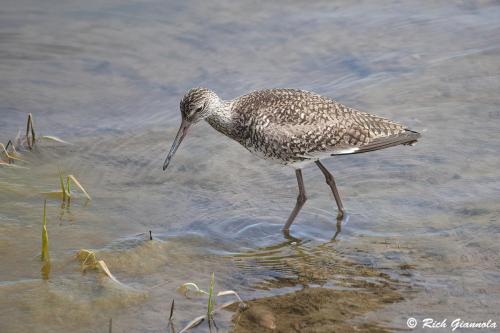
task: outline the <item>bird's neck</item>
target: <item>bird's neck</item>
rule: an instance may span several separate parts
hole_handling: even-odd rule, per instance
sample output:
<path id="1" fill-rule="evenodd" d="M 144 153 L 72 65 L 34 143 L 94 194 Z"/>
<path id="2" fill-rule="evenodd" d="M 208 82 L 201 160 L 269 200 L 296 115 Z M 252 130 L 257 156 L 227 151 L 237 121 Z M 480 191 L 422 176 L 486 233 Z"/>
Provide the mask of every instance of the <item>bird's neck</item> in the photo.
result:
<path id="1" fill-rule="evenodd" d="M 210 114 L 205 120 L 215 129 L 225 135 L 231 137 L 234 129 L 233 115 L 231 111 L 232 101 L 225 101 L 221 100 L 217 105 L 215 105 L 213 110 Z"/>

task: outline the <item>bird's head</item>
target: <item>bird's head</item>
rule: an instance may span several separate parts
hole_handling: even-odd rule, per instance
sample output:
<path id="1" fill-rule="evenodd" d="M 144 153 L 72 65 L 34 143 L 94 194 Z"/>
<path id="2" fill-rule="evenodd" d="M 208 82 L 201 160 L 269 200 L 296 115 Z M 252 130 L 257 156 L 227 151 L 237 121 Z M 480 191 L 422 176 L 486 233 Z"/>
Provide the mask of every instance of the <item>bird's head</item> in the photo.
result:
<path id="1" fill-rule="evenodd" d="M 180 105 L 180 109 L 182 118 L 182 122 L 171 148 L 163 165 L 163 170 L 166 170 L 173 156 L 184 138 L 187 134 L 190 127 L 201 120 L 206 118 L 216 111 L 221 103 L 220 99 L 213 91 L 203 88 L 193 88 L 186 93 L 181 100 Z"/>

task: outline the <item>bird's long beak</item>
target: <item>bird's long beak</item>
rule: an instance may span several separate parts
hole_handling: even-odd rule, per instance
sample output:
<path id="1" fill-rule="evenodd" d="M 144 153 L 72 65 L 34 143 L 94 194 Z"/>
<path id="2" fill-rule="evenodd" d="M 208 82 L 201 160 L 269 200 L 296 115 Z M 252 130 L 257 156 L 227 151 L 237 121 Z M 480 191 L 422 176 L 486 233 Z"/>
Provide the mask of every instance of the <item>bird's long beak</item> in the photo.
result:
<path id="1" fill-rule="evenodd" d="M 183 119 L 180 127 L 175 138 L 171 148 L 167 156 L 163 165 L 163 170 L 166 170 L 173 156 L 184 138 L 188 132 L 189 126 L 190 128 L 191 123 Z"/>

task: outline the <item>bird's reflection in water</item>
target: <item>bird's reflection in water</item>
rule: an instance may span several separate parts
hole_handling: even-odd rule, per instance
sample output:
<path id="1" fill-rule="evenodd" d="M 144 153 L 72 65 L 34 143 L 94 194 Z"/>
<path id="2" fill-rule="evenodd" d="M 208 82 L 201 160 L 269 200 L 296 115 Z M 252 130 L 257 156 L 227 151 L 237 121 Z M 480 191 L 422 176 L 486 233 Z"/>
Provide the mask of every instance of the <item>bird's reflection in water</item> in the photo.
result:
<path id="1" fill-rule="evenodd" d="M 409 283 L 396 279 L 385 270 L 377 268 L 362 262 L 367 253 L 344 253 L 338 239 L 342 225 L 349 221 L 347 216 L 337 221 L 337 230 L 330 240 L 322 243 L 298 238 L 284 231 L 285 240 L 279 243 L 234 255 L 232 259 L 238 268 L 243 271 L 242 276 L 252 289 L 262 290 L 260 296 L 266 296 L 270 290 L 269 297 L 262 297 L 249 301 L 250 308 L 244 311 L 236 310 L 234 318 L 235 332 L 245 332 L 266 331 L 265 328 L 280 331 L 301 331 L 306 324 L 320 331 L 328 328 L 332 330 L 349 331 L 355 328 L 363 332 L 364 327 L 353 327 L 352 319 L 383 307 L 388 304 L 402 301 L 401 286 Z M 382 322 L 374 323 L 383 333 L 392 329 Z M 359 254 L 360 260 L 355 259 Z"/>
<path id="2" fill-rule="evenodd" d="M 328 241 L 321 243 L 312 240 L 299 238 L 284 230 L 283 234 L 285 239 L 281 242 L 267 246 L 259 247 L 255 249 L 233 255 L 232 258 L 238 267 L 251 272 L 252 279 L 259 280 L 258 285 L 264 289 L 277 288 L 300 285 L 307 286 L 313 284 L 338 283 L 334 280 L 342 275 L 352 276 L 385 277 L 382 272 L 377 272 L 373 267 L 352 261 L 350 254 L 337 250 L 338 238 L 344 224 L 348 222 L 349 215 L 337 220 L 336 231 Z M 342 276 L 341 280 L 347 282 L 346 276 Z"/>

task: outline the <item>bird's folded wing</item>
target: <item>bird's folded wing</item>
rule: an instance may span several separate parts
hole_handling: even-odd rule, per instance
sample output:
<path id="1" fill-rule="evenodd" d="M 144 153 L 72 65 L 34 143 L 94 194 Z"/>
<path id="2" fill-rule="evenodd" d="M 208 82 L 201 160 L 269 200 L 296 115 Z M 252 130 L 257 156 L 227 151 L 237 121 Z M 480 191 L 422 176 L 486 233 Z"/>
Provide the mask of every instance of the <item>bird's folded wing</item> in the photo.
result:
<path id="1" fill-rule="evenodd" d="M 346 147 L 338 151 L 334 151 L 331 155 L 335 155 L 354 154 L 368 152 L 372 151 L 386 148 L 399 145 L 410 145 L 416 142 L 420 136 L 420 133 L 406 129 L 402 132 L 397 134 L 377 138 L 370 142 L 366 144 L 360 146 Z M 348 149 L 351 148 L 351 150 Z"/>

